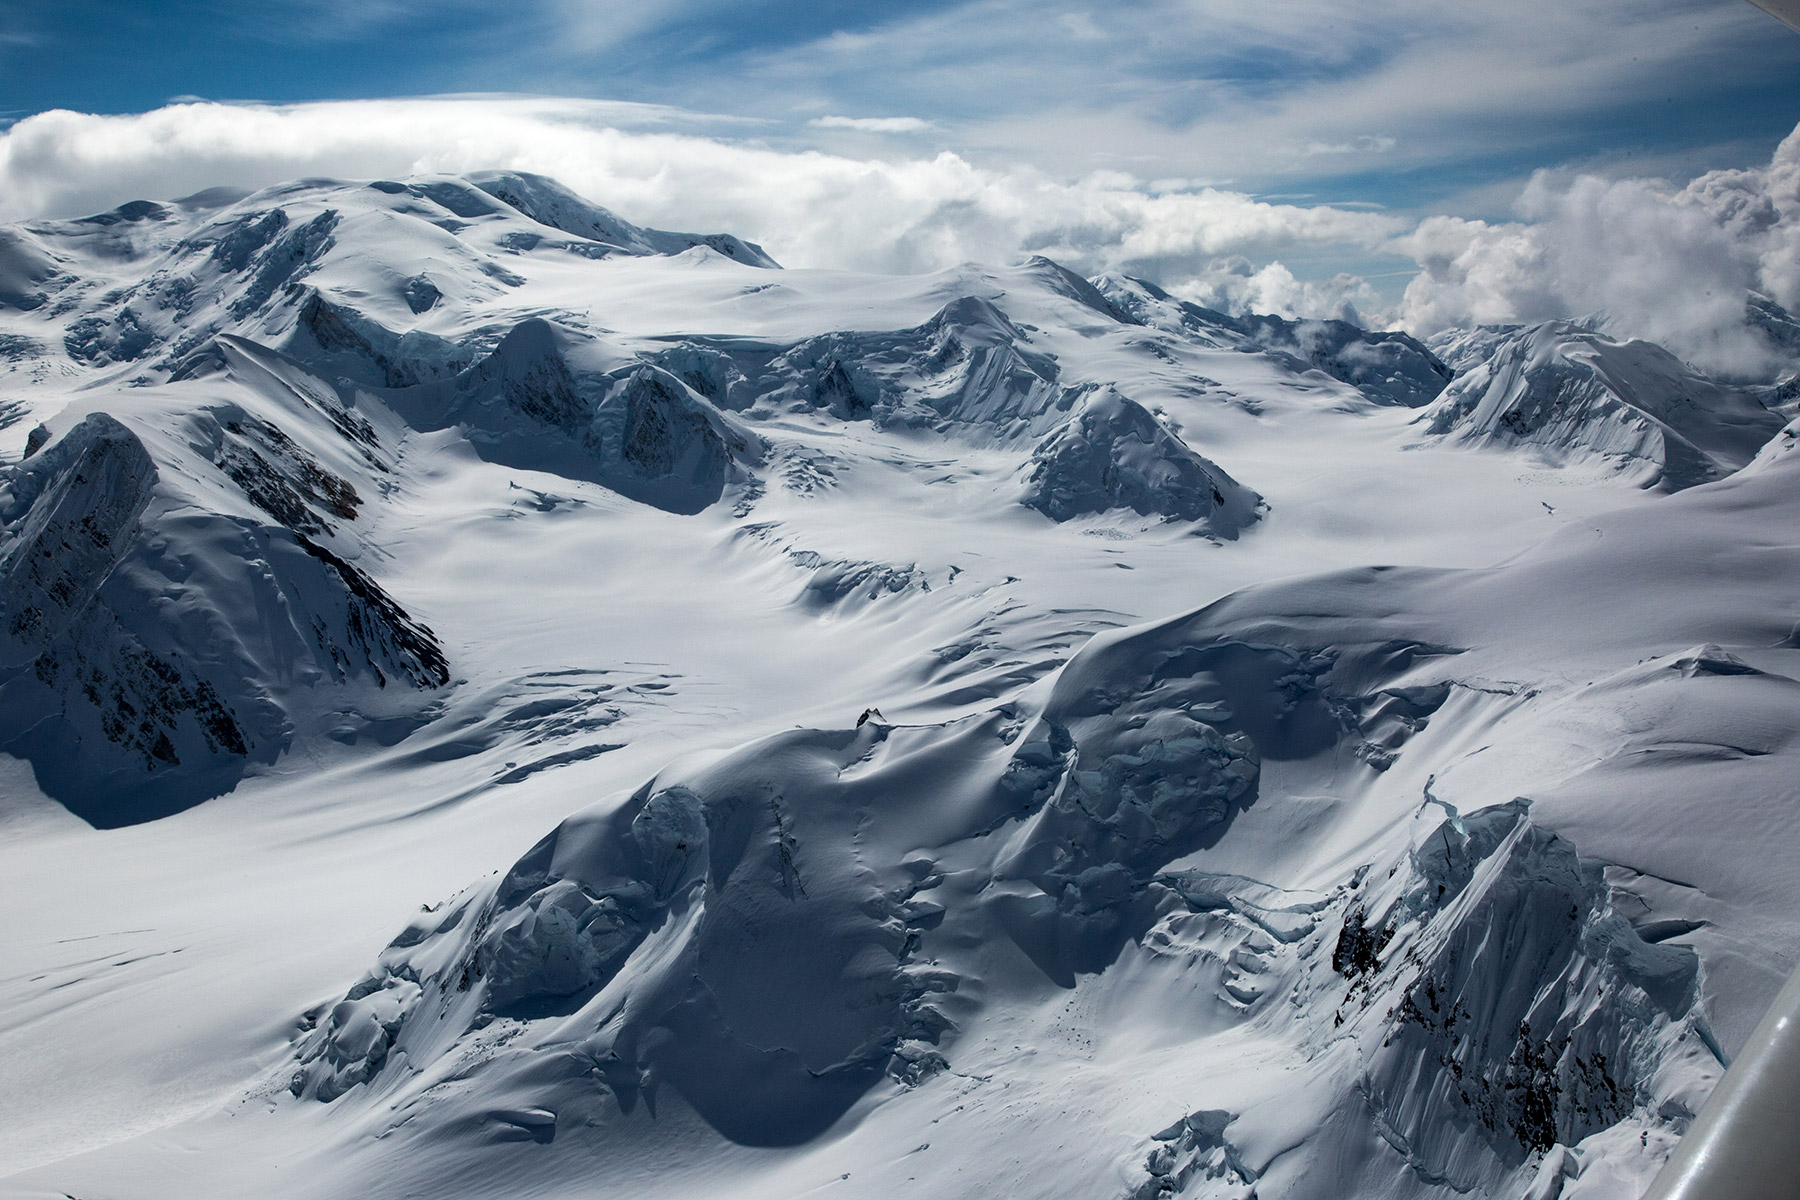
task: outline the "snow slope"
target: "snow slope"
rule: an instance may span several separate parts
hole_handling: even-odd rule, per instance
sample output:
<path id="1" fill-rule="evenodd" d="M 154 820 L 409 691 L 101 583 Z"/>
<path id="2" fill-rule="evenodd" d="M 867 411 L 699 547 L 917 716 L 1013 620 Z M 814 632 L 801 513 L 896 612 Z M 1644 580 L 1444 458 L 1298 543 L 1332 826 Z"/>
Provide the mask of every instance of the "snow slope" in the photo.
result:
<path id="1" fill-rule="evenodd" d="M 120 419 L 96 408 L 71 425 L 78 404 L 57 417 L 68 430 L 10 471 L 5 483 L 4 681 L 0 686 L 8 751 L 33 763 L 40 787 L 97 825 L 122 824 L 163 814 L 231 788 L 252 763 L 270 763 L 312 713 L 292 700 L 299 690 L 328 684 L 365 712 L 392 719 L 417 706 L 400 696 L 441 687 L 449 678 L 442 648 L 356 561 L 364 557 L 353 523 L 389 469 L 378 430 L 315 387 L 297 386 L 249 344 L 224 339 L 217 352 L 238 367 L 234 389 L 179 387 L 174 405 L 133 404 Z"/>
<path id="2" fill-rule="evenodd" d="M 1082 280 L 1046 260 L 898 278 L 780 270 L 748 242 L 638 229 L 539 177 L 496 173 L 363 184 L 319 180 L 8 229 L 0 239 L 1 764 L 0 1195 L 644 1195 L 1637 1196 L 1800 951 L 1791 838 L 1800 660 L 1794 430 L 1747 393 L 1708 381 L 1655 347 L 1558 325 L 1439 341 L 1208 312 L 1131 279 Z"/>
<path id="3" fill-rule="evenodd" d="M 1471 356 L 1479 352 L 1483 359 L 1449 386 L 1423 417 L 1430 433 L 1476 444 L 1531 446 L 1556 463 L 1592 459 L 1671 490 L 1719 478 L 1745 465 L 1782 423 L 1752 392 L 1714 383 L 1652 342 L 1620 343 L 1576 324 L 1553 322 L 1517 331 L 1499 331 L 1489 346 L 1477 338 L 1457 345 Z"/>

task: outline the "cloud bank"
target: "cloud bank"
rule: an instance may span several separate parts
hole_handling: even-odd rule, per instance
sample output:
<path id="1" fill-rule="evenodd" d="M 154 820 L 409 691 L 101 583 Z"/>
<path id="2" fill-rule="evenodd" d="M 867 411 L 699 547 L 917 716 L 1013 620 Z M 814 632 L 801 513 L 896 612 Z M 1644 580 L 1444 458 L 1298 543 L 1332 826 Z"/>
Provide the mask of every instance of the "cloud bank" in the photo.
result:
<path id="1" fill-rule="evenodd" d="M 1344 272 L 1323 280 L 1301 280 L 1283 262 L 1271 262 L 1259 267 L 1243 256 L 1217 259 L 1193 277 L 1173 284 L 1170 290 L 1180 298 L 1226 313 L 1273 313 L 1285 316 L 1344 320 L 1357 324 L 1386 324 L 1388 315 L 1378 295 L 1364 278 Z"/>
<path id="2" fill-rule="evenodd" d="M 1082 270 L 1127 269 L 1177 277 L 1222 254 L 1273 254 L 1291 246 L 1341 244 L 1374 247 L 1405 226 L 1391 218 L 1366 212 L 1265 203 L 1240 193 L 1204 188 L 1152 193 L 1131 176 L 1106 172 L 1066 182 L 1028 168 L 989 169 L 947 151 L 928 158 L 864 159 L 656 128 L 620 128 L 621 107 L 568 99 L 455 98 L 324 103 L 277 107 L 188 103 L 126 117 L 53 111 L 27 118 L 0 134 L 0 220 L 95 211 L 135 198 L 176 196 L 218 184 L 257 187 L 309 174 L 361 178 L 499 167 L 547 173 L 636 222 L 674 228 L 725 229 L 756 239 L 789 265 L 909 272 L 934 269 L 967 260 L 1008 260 L 1024 253 L 1046 253 Z"/>
<path id="3" fill-rule="evenodd" d="M 1027 167 L 984 167 L 957 153 L 879 158 L 777 146 L 755 139 L 759 125 L 652 106 L 519 97 L 462 97 L 263 106 L 183 103 L 128 117 L 44 112 L 0 132 L 0 221 L 94 212 L 134 199 L 175 197 L 217 185 L 257 187 L 304 176 L 368 178 L 501 167 L 547 173 L 634 221 L 663 227 L 731 231 L 757 240 L 788 265 L 910 273 L 1042 252 L 1086 274 L 1111 269 L 1144 275 L 1211 307 L 1399 324 L 1421 335 L 1449 326 L 1602 314 L 1613 332 L 1660 341 L 1701 366 L 1726 374 L 1769 377 L 1783 366 L 1743 317 L 1747 289 L 1800 309 L 1800 132 L 1785 140 L 1765 167 L 1712 172 L 1687 183 L 1540 173 L 1526 186 L 1512 221 L 1494 222 L 1269 202 L 1241 192 L 1099 171 L 1070 181 Z M 1302 279 L 1282 260 L 1393 261 L 1397 254 L 1420 268 L 1394 308 L 1359 274 Z"/>
<path id="4" fill-rule="evenodd" d="M 1660 180 L 1535 175 L 1516 205 L 1520 221 L 1500 224 L 1432 216 L 1395 243 L 1423 267 L 1407 288 L 1396 317 L 1408 327 L 1424 333 L 1451 326 L 1600 313 L 1608 330 L 1659 341 L 1698 364 L 1724 374 L 1766 376 L 1784 365 L 1767 342 L 1744 322 L 1745 292 L 1757 290 L 1791 309 L 1800 310 L 1800 133 L 1799 129 L 1780 144 L 1767 167 L 1710 172 L 1679 188 Z"/>

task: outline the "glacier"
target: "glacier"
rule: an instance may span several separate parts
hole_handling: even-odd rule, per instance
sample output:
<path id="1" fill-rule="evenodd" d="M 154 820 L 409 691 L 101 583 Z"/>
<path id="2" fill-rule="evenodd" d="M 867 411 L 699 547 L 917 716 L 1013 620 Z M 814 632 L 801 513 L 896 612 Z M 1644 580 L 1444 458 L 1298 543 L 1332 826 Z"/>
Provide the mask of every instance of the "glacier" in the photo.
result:
<path id="1" fill-rule="evenodd" d="M 1661 347 L 1576 321 L 1410 335 L 1204 308 L 1121 274 L 1084 279 L 1047 258 L 900 277 L 785 268 L 740 237 L 642 229 L 540 175 L 502 171 L 213 192 L 0 230 L 0 939 L 0 1196 L 947 1195 L 1636 1200 L 1800 956 L 1800 854 L 1790 837 L 1800 756 L 1800 425 L 1790 379 L 1716 381 Z M 1792 328 L 1771 300 L 1746 297 L 1752 320 Z"/>

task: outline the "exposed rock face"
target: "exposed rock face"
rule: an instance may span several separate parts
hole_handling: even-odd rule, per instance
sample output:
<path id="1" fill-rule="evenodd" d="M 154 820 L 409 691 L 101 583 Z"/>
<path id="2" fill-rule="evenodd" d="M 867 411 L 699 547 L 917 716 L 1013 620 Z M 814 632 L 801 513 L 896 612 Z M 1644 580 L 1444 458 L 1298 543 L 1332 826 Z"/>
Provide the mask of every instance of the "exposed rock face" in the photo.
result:
<path id="1" fill-rule="evenodd" d="M 1677 489 L 1717 479 L 1746 465 L 1783 423 L 1749 392 L 1714 383 L 1653 343 L 1616 341 L 1577 325 L 1553 322 L 1522 330 L 1501 340 L 1486 359 L 1457 380 L 1421 417 L 1431 434 L 1469 443 L 1527 446 L 1558 462 L 1600 461 L 1643 474 L 1645 483 Z"/>
<path id="2" fill-rule="evenodd" d="M 1260 517 L 1261 498 L 1187 445 L 1140 405 L 1110 389 L 1083 399 L 1070 421 L 1037 447 L 1023 503 L 1058 521 L 1116 509 L 1201 523 L 1208 534 L 1233 540 Z"/>
<path id="3" fill-rule="evenodd" d="M 1683 1080 L 1714 1071 L 1694 952 L 1634 931 L 1597 864 L 1536 820 L 1522 799 L 1460 813 L 1426 783 L 1421 806 L 1317 892 L 1216 872 L 1205 859 L 1256 804 L 1309 802 L 1265 795 L 1271 774 L 1336 768 L 1340 780 L 1406 761 L 1455 688 L 1488 694 L 1455 674 L 1467 651 L 1440 642 L 1470 611 L 1517 607 L 1508 573 L 1533 566 L 1477 571 L 1365 570 L 1256 589 L 1176 619 L 1099 636 L 1064 666 L 1046 696 L 942 724 L 894 728 L 874 713 L 853 730 L 794 730 L 648 781 L 626 803 L 573 817 L 502 876 L 419 918 L 305 1038 L 290 1083 L 295 1094 L 331 1102 L 363 1087 L 372 1102 L 411 1112 L 429 1101 L 423 1081 L 453 1076 L 489 1096 L 526 1086 L 561 1097 L 560 1117 L 612 1119 L 672 1087 L 722 1136 L 761 1146 L 814 1136 L 884 1080 L 907 1089 L 957 1069 L 960 1016 L 1039 985 L 992 968 L 995 940 L 1009 940 L 1047 981 L 1074 988 L 1127 963 L 1139 982 L 1168 970 L 1216 1035 L 1272 1053 L 1316 1101 L 1319 1176 L 1302 1178 L 1296 1195 L 1340 1196 L 1340 1148 L 1352 1146 L 1359 1180 L 1403 1178 L 1406 1193 L 1507 1191 L 1574 1144 L 1683 1125 Z M 1294 1143 L 1251 1135 L 1248 1113 L 1193 1107 L 1147 1140 L 1121 1194 L 1152 1197 L 1208 1182 L 1230 1190 L 1254 1185 Z M 1584 701 L 1648 680 L 1760 678 L 1716 646 L 1579 690 Z M 1519 689 L 1490 710 L 1528 711 L 1536 693 Z"/>
<path id="4" fill-rule="evenodd" d="M 383 1070 L 394 1053 L 417 1065 L 443 1057 L 479 1069 L 538 1078 L 552 1047 L 527 1034 L 489 1067 L 488 1021 L 505 1017 L 580 1032 L 578 1055 L 627 1112 L 656 1078 L 671 1084 L 725 1136 L 758 1144 L 811 1135 L 886 1075 L 910 1087 L 944 1067 L 960 982 L 950 961 L 923 953 L 939 925 L 955 925 L 951 939 L 1006 936 L 1049 978 L 1070 986 L 1078 975 L 1103 971 L 1172 909 L 1206 905 L 1230 883 L 1162 874 L 1171 862 L 1218 839 L 1256 796 L 1263 758 L 1305 759 L 1356 731 L 1324 682 L 1331 656 L 1189 636 L 1174 626 L 1092 648 L 1072 661 L 1028 729 L 1009 707 L 939 726 L 892 728 L 877 717 L 847 731 L 795 731 L 749 745 L 692 774 L 658 776 L 621 807 L 571 818 L 494 884 L 478 886 L 398 936 L 372 973 L 327 1011 L 301 1048 L 293 1092 L 329 1101 L 360 1085 L 404 1089 L 406 1074 Z M 1239 905 L 1288 937 L 1319 939 L 1324 897 L 1275 898 L 1266 887 Z M 767 955 L 786 962 L 784 1003 L 769 1003 Z M 940 856 L 978 865 L 952 889 L 935 863 Z"/>
<path id="5" fill-rule="evenodd" d="M 65 352 L 75 361 L 98 367 L 149 362 L 160 351 L 155 367 L 174 371 L 182 360 L 227 327 L 265 315 L 290 298 L 299 281 L 315 271 L 334 246 L 340 212 L 329 207 L 306 218 L 291 216 L 285 207 L 232 213 L 174 244 L 141 280 L 107 295 L 100 310 L 73 321 L 63 339 Z"/>
<path id="6" fill-rule="evenodd" d="M 718 416 L 665 373 L 646 366 L 619 380 L 596 407 L 583 440 L 607 467 L 606 482 L 622 494 L 673 512 L 696 512 L 719 500 L 728 481 L 735 448 L 726 440 L 732 433 Z M 734 437 L 738 450 L 748 450 L 748 438 Z"/>
<path id="7" fill-rule="evenodd" d="M 338 522 L 354 522 L 360 499 L 352 484 L 328 470 L 273 424 L 238 411 L 198 419 L 196 448 L 214 447 L 212 459 L 182 464 L 182 474 L 215 469 L 267 522 L 198 511 L 174 495 L 140 436 L 110 415 L 94 413 L 0 478 L 0 724 L 6 750 L 31 761 L 44 790 L 96 825 L 123 824 L 158 816 L 229 788 L 252 763 L 270 761 L 286 744 L 314 683 L 432 688 L 448 683 L 448 666 L 436 640 L 367 575 L 322 543 Z"/>
<path id="8" fill-rule="evenodd" d="M 24 468 L 13 472 L 3 514 L 7 534 L 0 599 L 7 641 L 0 664 L 16 668 L 27 664 L 64 633 L 92 601 L 111 570 L 136 537 L 139 518 L 150 501 L 156 470 L 141 442 L 112 417 L 96 413 Z"/>
<path id="9" fill-rule="evenodd" d="M 1749 327 L 1760 332 L 1775 353 L 1787 361 L 1788 367 L 1784 374 L 1792 375 L 1795 368 L 1800 367 L 1800 322 L 1785 308 L 1767 296 L 1752 294 L 1746 306 L 1746 317 Z"/>
<path id="10" fill-rule="evenodd" d="M 1379 1024 L 1386 1030 L 1369 1056 L 1359 1088 L 1383 1136 L 1421 1176 L 1469 1191 L 1485 1182 L 1473 1165 L 1491 1161 L 1514 1168 L 1558 1144 L 1571 1145 L 1620 1121 L 1646 1102 L 1652 1080 L 1668 1056 L 1708 1054 L 1699 1025 L 1698 960 L 1689 948 L 1646 943 L 1611 906 L 1598 864 L 1583 861 L 1569 843 L 1533 825 L 1528 803 L 1520 801 L 1448 819 L 1417 848 L 1399 888 L 1384 882 L 1368 891 L 1393 898 L 1376 918 L 1391 937 L 1381 962 L 1351 988 L 1340 1013 L 1398 1004 Z"/>
<path id="11" fill-rule="evenodd" d="M 478 356 L 471 350 L 419 329 L 396 334 L 349 307 L 332 303 L 316 291 L 309 292 L 299 308 L 295 327 L 284 348 L 292 355 L 308 362 L 337 369 L 353 379 L 388 388 L 401 388 L 451 378 L 470 367 Z"/>
<path id="12" fill-rule="evenodd" d="M 1499 347 L 1517 335 L 1525 326 L 1517 324 L 1490 324 L 1467 328 L 1454 328 L 1441 331 L 1426 338 L 1424 344 L 1450 368 L 1455 376 L 1460 376 L 1488 361 Z"/>
<path id="13" fill-rule="evenodd" d="M 1341 320 L 1291 320 L 1264 314 L 1232 319 L 1231 327 L 1270 353 L 1288 354 L 1305 364 L 1352 385 L 1377 402 L 1418 408 L 1434 400 L 1452 378 L 1452 371 L 1416 339 L 1402 332 L 1371 332 Z"/>
<path id="14" fill-rule="evenodd" d="M 21 458 L 0 468 L 0 750 L 28 758 L 49 795 L 101 826 L 150 819 L 230 788 L 295 750 L 254 795 L 305 791 L 304 765 L 347 764 L 356 803 L 322 804 L 328 871 L 390 870 L 417 830 L 450 846 L 466 815 L 405 822 L 437 798 L 518 812 L 594 800 L 508 866 L 420 914 L 341 997 L 306 1014 L 293 1057 L 256 1093 L 320 1155 L 302 1188 L 477 1194 L 532 1153 L 533 1187 L 571 1193 L 693 1162 L 690 1192 L 739 1167 L 767 1195 L 803 1193 L 854 1169 L 865 1196 L 958 1189 L 1158 1197 L 1588 1196 L 1674 1138 L 1717 1073 L 1699 954 L 1754 929 L 1782 885 L 1723 896 L 1721 871 L 1681 837 L 1705 824 L 1757 840 L 1790 784 L 1799 423 L 1767 440 L 1752 465 L 1719 485 L 1591 516 L 1494 568 L 1368 567 L 1237 591 L 1161 623 L 1123 625 L 1353 545 L 1444 554 L 1454 510 L 1414 525 L 1392 497 L 1443 495 L 1420 481 L 1470 454 L 1398 443 L 1444 364 L 1406 337 L 1183 306 L 1148 284 L 1082 280 L 1047 260 L 894 284 L 764 273 L 748 244 L 631 227 L 534 176 L 314 182 L 221 202 L 203 219 L 160 204 L 0 240 L 0 371 L 54 373 L 56 413 L 0 398 Z M 1422 419 L 1444 437 L 1718 474 L 1766 427 L 1734 392 L 1576 327 L 1475 332 L 1442 351 L 1470 369 Z M 1309 448 L 1281 495 L 1335 497 L 1344 509 L 1257 531 L 1256 494 L 1198 451 Z M 608 764 L 679 740 L 690 753 L 634 790 L 581 796 Z M 1510 550 L 1537 507 L 1506 466 L 1482 468 L 1473 494 L 1534 510 L 1493 535 Z M 1357 446 L 1395 467 L 1394 492 L 1361 458 L 1334 480 L 1318 459 Z M 1080 1123 L 1079 1138 L 1021 1133 L 1050 1113 Z M 442 646 L 427 622 L 476 629 L 464 648 Z M 845 728 L 785 727 L 845 707 Z M 1268 556 L 1213 544 L 1256 531 Z"/>
<path id="15" fill-rule="evenodd" d="M 210 773 L 220 761 L 243 763 L 251 739 L 234 709 L 180 657 L 131 628 L 139 599 L 115 571 L 140 544 L 142 519 L 158 479 L 155 467 L 139 438 L 111 417 L 96 413 L 27 462 L 6 480 L 0 572 L 0 710 L 11 736 L 6 748 L 38 765 L 40 785 L 83 808 L 91 803 L 90 789 L 130 791 L 132 774 L 144 781 L 169 778 L 187 761 Z"/>
<path id="16" fill-rule="evenodd" d="M 674 376 L 696 394 L 724 411 L 739 412 L 752 406 L 757 398 L 755 386 L 733 354 L 701 343 L 681 342 L 664 351 L 650 355 L 648 360 Z M 774 352 L 766 351 L 752 356 L 765 360 Z"/>

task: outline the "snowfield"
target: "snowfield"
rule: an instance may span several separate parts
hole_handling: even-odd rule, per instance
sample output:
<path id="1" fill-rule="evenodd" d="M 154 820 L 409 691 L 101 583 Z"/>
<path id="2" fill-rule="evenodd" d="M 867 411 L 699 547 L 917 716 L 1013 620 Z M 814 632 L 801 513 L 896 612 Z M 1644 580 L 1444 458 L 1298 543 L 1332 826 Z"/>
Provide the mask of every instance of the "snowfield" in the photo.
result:
<path id="1" fill-rule="evenodd" d="M 899 278 L 785 269 L 740 238 L 640 229 L 539 176 L 493 172 L 368 183 L 312 180 L 0 229 L 0 1195 L 24 1197 L 1118 1197 L 1637 1200 L 1800 955 L 1800 462 L 1792 387 L 1719 383 L 1659 347 L 1574 322 L 1411 336 L 1202 309 L 1134 278 L 1081 279 L 1046 259 Z M 1747 297 L 1756 322 L 1794 327 L 1766 298 Z"/>

